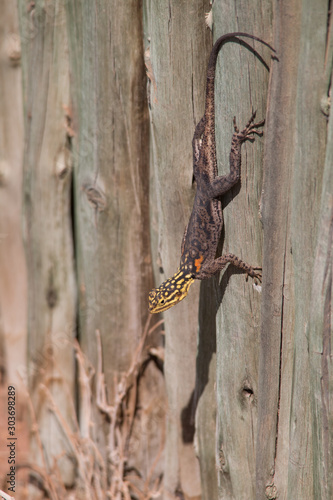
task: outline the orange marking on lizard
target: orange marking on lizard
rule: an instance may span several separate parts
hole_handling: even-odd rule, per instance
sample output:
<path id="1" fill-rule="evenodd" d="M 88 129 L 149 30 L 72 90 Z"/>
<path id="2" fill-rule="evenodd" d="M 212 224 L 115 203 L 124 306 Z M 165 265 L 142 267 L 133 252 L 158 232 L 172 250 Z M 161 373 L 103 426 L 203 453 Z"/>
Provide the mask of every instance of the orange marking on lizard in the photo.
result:
<path id="1" fill-rule="evenodd" d="M 201 264 L 203 260 L 203 255 L 201 255 L 197 260 L 196 258 L 194 262 L 196 269 L 196 270 L 198 273 L 201 267 Z"/>

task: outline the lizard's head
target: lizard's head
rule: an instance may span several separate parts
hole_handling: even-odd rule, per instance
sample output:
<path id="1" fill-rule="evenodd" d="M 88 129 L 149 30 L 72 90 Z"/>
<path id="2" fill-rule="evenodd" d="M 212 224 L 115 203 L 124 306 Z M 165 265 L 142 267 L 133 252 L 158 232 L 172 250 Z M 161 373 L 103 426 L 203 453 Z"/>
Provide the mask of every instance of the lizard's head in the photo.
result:
<path id="1" fill-rule="evenodd" d="M 194 280 L 193 276 L 186 270 L 179 269 L 177 273 L 171 278 L 162 283 L 159 288 L 152 290 L 149 294 L 149 313 L 157 313 L 165 311 L 185 298 L 188 292 L 190 286 Z"/>

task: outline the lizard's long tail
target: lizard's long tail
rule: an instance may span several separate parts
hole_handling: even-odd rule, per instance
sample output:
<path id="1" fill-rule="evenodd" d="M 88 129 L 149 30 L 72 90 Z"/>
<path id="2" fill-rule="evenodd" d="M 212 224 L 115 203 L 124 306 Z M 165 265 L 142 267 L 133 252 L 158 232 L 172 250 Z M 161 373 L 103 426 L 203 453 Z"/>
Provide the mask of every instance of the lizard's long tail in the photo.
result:
<path id="1" fill-rule="evenodd" d="M 264 45 L 268 47 L 274 52 L 276 52 L 274 48 L 266 42 L 256 36 L 241 32 L 236 32 L 232 33 L 226 34 L 218 38 L 213 47 L 211 53 L 209 60 L 207 71 L 207 79 L 215 78 L 215 72 L 217 57 L 222 44 L 228 40 L 239 36 L 249 38 L 258 41 Z"/>
<path id="2" fill-rule="evenodd" d="M 205 110 L 205 114 L 206 120 L 213 119 L 214 115 L 214 83 L 215 79 L 216 63 L 219 51 L 223 43 L 224 42 L 233 38 L 244 37 L 252 39 L 258 41 L 264 45 L 268 47 L 274 52 L 276 52 L 274 48 L 266 42 L 256 36 L 241 32 L 235 32 L 233 33 L 226 34 L 218 38 L 213 47 L 211 53 L 208 64 L 207 73 L 206 99 Z M 206 125 L 209 129 L 209 125 L 206 121 Z M 214 128 L 214 122 L 210 125 Z"/>

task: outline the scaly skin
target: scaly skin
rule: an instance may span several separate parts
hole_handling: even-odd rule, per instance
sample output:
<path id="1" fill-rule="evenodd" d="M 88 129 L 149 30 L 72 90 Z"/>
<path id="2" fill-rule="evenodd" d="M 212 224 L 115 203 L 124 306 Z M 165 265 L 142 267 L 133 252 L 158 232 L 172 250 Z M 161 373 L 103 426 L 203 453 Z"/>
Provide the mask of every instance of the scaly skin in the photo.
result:
<path id="1" fill-rule="evenodd" d="M 164 311 L 181 301 L 187 294 L 190 286 L 195 279 L 207 279 L 218 273 L 229 263 L 241 269 L 254 279 L 261 280 L 261 275 L 257 269 L 247 264 L 233 254 L 227 254 L 216 259 L 217 248 L 223 226 L 223 217 L 220 197 L 232 188 L 240 180 L 241 154 L 241 146 L 247 139 L 254 140 L 254 134 L 263 135 L 257 128 L 264 125 L 264 120 L 254 124 L 255 111 L 243 130 L 239 131 L 234 117 L 234 133 L 232 139 L 230 158 L 230 173 L 224 176 L 218 176 L 216 156 L 215 130 L 214 88 L 216 64 L 218 54 L 223 42 L 239 36 L 243 36 L 259 41 L 273 50 L 267 43 L 249 34 L 239 32 L 224 35 L 217 40 L 213 47 L 208 64 L 205 109 L 204 115 L 196 127 L 192 143 L 193 151 L 193 172 L 197 185 L 197 189 L 191 216 L 183 237 L 180 266 L 176 274 L 171 278 L 167 280 L 158 288 L 151 291 L 149 295 L 149 312 L 156 313 Z"/>

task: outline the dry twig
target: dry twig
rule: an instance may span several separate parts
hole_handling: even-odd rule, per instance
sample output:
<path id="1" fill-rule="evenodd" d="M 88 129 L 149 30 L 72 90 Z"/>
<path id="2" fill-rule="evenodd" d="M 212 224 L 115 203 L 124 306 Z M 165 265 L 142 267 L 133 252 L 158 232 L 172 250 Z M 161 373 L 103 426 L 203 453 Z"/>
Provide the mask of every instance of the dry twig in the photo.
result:
<path id="1" fill-rule="evenodd" d="M 108 404 L 105 379 L 102 363 L 102 347 L 100 333 L 96 330 L 98 360 L 96 373 L 81 351 L 79 344 L 75 341 L 74 348 L 78 365 L 80 400 L 80 424 L 72 411 L 75 430 L 73 431 L 55 402 L 46 377 L 39 387 L 46 397 L 50 409 L 56 418 L 68 444 L 70 456 L 76 459 L 78 474 L 78 484 L 79 498 L 87 500 L 131 500 L 131 492 L 140 500 L 148 500 L 160 497 L 159 480 L 155 481 L 153 488 L 149 489 L 153 472 L 160 458 L 164 446 L 163 442 L 142 486 L 141 491 L 126 472 L 127 454 L 137 408 L 138 385 L 142 368 L 150 356 L 150 350 L 146 343 L 148 337 L 160 326 L 162 320 L 150 328 L 150 316 L 145 326 L 144 331 L 133 357 L 132 362 L 127 372 L 122 375 L 120 380 L 115 382 L 114 400 L 112 404 Z M 62 500 L 66 498 L 66 488 L 62 481 L 57 462 L 61 457 L 56 457 L 51 467 L 47 465 L 37 421 L 30 395 L 28 393 L 28 402 L 32 423 L 32 427 L 40 453 L 42 466 L 28 464 L 23 466 L 30 469 L 51 500 Z M 108 464 L 104 460 L 91 436 L 92 420 L 92 407 L 93 403 L 108 419 Z M 91 386 L 94 374 L 96 382 L 96 401 L 93 401 Z M 13 500 L 10 496 L 0 491 L 0 495 L 6 500 Z M 73 498 L 72 492 L 69 498 Z"/>

